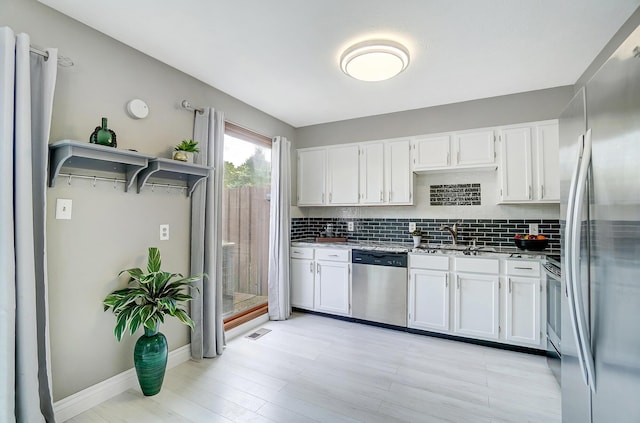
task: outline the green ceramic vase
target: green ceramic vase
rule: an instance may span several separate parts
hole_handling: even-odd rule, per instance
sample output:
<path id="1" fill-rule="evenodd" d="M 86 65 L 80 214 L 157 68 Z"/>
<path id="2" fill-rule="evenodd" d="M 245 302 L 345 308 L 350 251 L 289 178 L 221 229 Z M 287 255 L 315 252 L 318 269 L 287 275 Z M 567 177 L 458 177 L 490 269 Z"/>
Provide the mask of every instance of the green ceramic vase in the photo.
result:
<path id="1" fill-rule="evenodd" d="M 134 362 L 138 380 L 142 391 L 145 396 L 151 396 L 155 395 L 160 391 L 163 381 L 166 368 L 168 353 L 168 344 L 166 338 L 163 334 L 158 332 L 158 328 L 151 330 L 145 327 L 144 329 L 145 333 L 136 341 L 134 352 Z"/>

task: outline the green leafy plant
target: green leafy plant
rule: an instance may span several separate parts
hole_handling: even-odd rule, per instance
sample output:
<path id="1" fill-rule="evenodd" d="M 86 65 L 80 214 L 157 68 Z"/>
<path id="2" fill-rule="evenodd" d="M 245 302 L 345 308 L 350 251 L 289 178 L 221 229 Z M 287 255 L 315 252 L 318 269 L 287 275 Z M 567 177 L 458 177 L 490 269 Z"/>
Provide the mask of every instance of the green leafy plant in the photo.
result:
<path id="1" fill-rule="evenodd" d="M 421 230 L 420 229 L 416 229 L 410 233 L 412 234 L 410 235 L 415 236 L 421 236 L 422 234 Z"/>
<path id="2" fill-rule="evenodd" d="M 194 329 L 194 322 L 183 307 L 188 302 L 192 300 L 192 296 L 185 292 L 185 288 L 190 287 L 207 274 L 196 275 L 184 278 L 180 273 L 170 273 L 161 270 L 161 257 L 158 247 L 149 247 L 148 252 L 147 274 L 139 268 L 134 268 L 121 271 L 119 276 L 127 272 L 130 277 L 128 287 L 114 291 L 103 300 L 104 311 L 111 309 L 117 319 L 114 331 L 116 338 L 120 341 L 127 326 L 131 335 L 142 326 L 154 331 L 160 323 L 164 323 L 164 316 L 167 315 L 175 317 L 185 324 Z"/>
<path id="3" fill-rule="evenodd" d="M 175 151 L 180 151 L 191 152 L 196 153 L 200 151 L 198 147 L 197 148 L 198 143 L 197 141 L 189 140 L 184 139 L 180 144 L 179 144 L 175 147 Z"/>

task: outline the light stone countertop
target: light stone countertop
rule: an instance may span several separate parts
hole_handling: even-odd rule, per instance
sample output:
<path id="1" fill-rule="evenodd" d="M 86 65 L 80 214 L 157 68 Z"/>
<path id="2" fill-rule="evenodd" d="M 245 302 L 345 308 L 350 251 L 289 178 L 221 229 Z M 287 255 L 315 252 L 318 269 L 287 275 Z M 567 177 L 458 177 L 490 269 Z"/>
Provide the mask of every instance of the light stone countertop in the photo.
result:
<path id="1" fill-rule="evenodd" d="M 429 244 L 421 244 L 419 248 L 413 248 L 412 244 L 408 244 L 376 241 L 357 241 L 337 242 L 333 243 L 329 242 L 317 242 L 312 239 L 304 239 L 291 242 L 291 246 L 296 247 L 324 248 L 355 249 L 363 250 L 421 254 L 430 255 L 438 254 L 442 255 L 495 257 L 517 258 L 530 259 L 542 259 L 549 255 L 559 254 L 545 250 L 543 251 L 532 251 L 520 250 L 516 247 L 472 247 L 471 251 L 466 250 L 467 246 L 458 246 L 458 249 L 452 249 L 453 245 Z"/>

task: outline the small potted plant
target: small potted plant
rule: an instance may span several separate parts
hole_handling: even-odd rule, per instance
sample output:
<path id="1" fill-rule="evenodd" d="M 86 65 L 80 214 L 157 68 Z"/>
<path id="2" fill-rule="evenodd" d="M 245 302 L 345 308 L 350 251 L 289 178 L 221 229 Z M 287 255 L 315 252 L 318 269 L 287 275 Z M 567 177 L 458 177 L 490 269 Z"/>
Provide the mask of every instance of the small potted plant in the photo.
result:
<path id="1" fill-rule="evenodd" d="M 185 162 L 194 163 L 194 154 L 199 152 L 198 142 L 190 139 L 185 139 L 179 144 L 174 148 L 173 159 Z"/>
<path id="2" fill-rule="evenodd" d="M 119 342 L 127 328 L 131 336 L 140 328 L 144 328 L 144 333 L 136 342 L 134 352 L 134 362 L 139 383 L 144 395 L 151 396 L 158 393 L 162 385 L 168 357 L 168 344 L 165 336 L 158 331 L 160 323 L 164 322 L 165 316 L 173 316 L 193 329 L 195 324 L 183 307 L 193 298 L 185 290 L 206 275 L 197 275 L 184 278 L 181 274 L 165 272 L 160 269 L 161 259 L 159 249 L 151 246 L 148 250 L 147 274 L 137 267 L 121 271 L 119 275 L 126 273 L 130 276 L 127 287 L 113 291 L 103 301 L 104 311 L 111 310 L 117 318 L 114 333 Z"/>
<path id="3" fill-rule="evenodd" d="M 411 234 L 413 238 L 414 248 L 418 247 L 420 245 L 421 241 L 422 233 L 420 229 L 416 229 L 412 231 Z"/>

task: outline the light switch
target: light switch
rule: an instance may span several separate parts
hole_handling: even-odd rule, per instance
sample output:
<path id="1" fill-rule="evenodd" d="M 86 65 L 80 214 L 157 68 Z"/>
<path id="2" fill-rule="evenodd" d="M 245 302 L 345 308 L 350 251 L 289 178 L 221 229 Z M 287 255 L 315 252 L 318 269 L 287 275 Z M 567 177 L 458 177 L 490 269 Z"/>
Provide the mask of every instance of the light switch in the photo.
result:
<path id="1" fill-rule="evenodd" d="M 410 222 L 409 224 L 408 231 L 411 232 L 412 232 L 416 230 L 416 222 Z"/>
<path id="2" fill-rule="evenodd" d="M 56 204 L 56 219 L 61 220 L 71 220 L 72 216 L 72 199 L 57 199 Z"/>
<path id="3" fill-rule="evenodd" d="M 538 235 L 539 233 L 539 231 L 538 224 L 529 224 L 529 234 L 532 235 Z"/>

